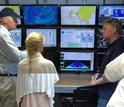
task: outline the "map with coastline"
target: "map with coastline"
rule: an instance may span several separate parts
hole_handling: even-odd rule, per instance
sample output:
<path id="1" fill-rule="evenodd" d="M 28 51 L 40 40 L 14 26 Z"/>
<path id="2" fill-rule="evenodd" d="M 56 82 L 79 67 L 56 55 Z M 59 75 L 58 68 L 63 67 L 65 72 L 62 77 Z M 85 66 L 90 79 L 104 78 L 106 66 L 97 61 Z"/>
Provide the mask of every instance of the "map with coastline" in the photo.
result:
<path id="1" fill-rule="evenodd" d="M 95 23 L 96 11 L 96 7 L 94 6 L 64 6 L 62 7 L 61 8 L 61 24 L 64 25 L 94 25 Z"/>

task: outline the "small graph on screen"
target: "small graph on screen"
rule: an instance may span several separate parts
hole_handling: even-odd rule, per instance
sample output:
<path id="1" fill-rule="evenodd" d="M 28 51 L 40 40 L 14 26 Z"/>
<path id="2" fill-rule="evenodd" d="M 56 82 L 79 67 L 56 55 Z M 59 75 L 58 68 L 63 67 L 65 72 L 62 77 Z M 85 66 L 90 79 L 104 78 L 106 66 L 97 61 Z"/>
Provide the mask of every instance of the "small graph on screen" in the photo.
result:
<path id="1" fill-rule="evenodd" d="M 21 45 L 22 33 L 20 28 L 18 28 L 18 29 L 10 31 L 12 35 L 10 36 L 13 38 L 14 42 L 17 47 L 21 47 Z"/>
<path id="2" fill-rule="evenodd" d="M 94 48 L 94 37 L 95 39 L 94 33 L 94 29 L 61 29 L 61 36 L 60 34 L 61 40 L 61 48 Z"/>
<path id="3" fill-rule="evenodd" d="M 92 52 L 74 52 L 70 51 L 72 52 L 61 52 L 60 55 L 60 70 L 63 71 L 68 71 L 66 72 L 72 71 L 76 72 L 77 71 L 85 71 L 83 72 L 93 71 L 94 69 L 94 53 Z"/>
<path id="4" fill-rule="evenodd" d="M 32 32 L 39 32 L 44 36 L 45 40 L 44 46 L 47 47 L 56 47 L 57 43 L 56 45 L 57 39 L 56 41 L 57 37 L 56 38 L 57 34 L 57 30 L 55 29 L 37 29 L 33 28 L 35 29 L 28 29 L 26 30 L 27 34 L 27 35 Z"/>
<path id="5" fill-rule="evenodd" d="M 119 19 L 122 23 L 123 25 L 124 23 L 124 6 L 120 5 L 116 6 L 118 5 L 114 6 L 116 5 L 113 5 L 109 6 L 111 5 L 107 6 L 109 5 L 104 6 L 100 5 L 102 6 L 99 6 L 99 13 L 98 20 L 100 25 L 107 19 L 111 18 L 115 18 Z"/>

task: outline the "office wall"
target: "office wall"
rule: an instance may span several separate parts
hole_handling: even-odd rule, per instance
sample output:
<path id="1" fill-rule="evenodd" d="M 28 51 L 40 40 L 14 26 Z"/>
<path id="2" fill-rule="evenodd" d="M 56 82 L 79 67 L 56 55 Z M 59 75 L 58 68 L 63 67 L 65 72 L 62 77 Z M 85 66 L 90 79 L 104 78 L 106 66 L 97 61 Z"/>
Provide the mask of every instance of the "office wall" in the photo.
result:
<path id="1" fill-rule="evenodd" d="M 102 3 L 109 4 L 124 4 L 124 0 L 0 0 L 0 4 L 104 4 Z"/>

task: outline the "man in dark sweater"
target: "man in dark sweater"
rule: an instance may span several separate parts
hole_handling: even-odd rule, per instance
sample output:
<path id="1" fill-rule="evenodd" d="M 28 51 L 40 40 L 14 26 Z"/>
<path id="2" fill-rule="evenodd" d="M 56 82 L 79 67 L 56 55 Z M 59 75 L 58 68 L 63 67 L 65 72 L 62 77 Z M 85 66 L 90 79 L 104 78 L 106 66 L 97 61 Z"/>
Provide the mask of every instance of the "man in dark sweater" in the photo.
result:
<path id="1" fill-rule="evenodd" d="M 121 37 L 122 31 L 122 27 L 121 22 L 117 19 L 110 19 L 106 20 L 103 24 L 103 29 L 102 33 L 107 41 L 109 42 L 109 46 L 105 56 L 103 60 L 102 64 L 100 68 L 99 73 L 98 73 L 92 77 L 92 79 L 91 83 L 96 80 L 100 77 L 101 77 L 104 72 L 106 65 L 113 60 L 122 53 L 124 52 L 124 42 Z M 106 107 L 106 105 L 113 93 L 114 92 L 118 82 L 114 82 L 116 83 L 107 83 L 99 86 L 98 100 L 98 104 L 97 107 Z"/>

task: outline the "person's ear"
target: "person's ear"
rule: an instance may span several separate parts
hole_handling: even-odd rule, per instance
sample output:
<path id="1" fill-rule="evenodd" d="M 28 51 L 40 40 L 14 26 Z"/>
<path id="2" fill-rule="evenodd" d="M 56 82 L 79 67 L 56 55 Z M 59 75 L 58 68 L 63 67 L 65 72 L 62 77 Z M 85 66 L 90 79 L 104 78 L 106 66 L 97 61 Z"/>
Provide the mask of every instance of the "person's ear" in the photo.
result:
<path id="1" fill-rule="evenodd" d="M 43 44 L 40 48 L 42 49 L 40 49 L 41 53 L 44 51 Z"/>
<path id="2" fill-rule="evenodd" d="M 4 17 L 3 20 L 5 24 L 8 23 L 8 17 Z"/>

